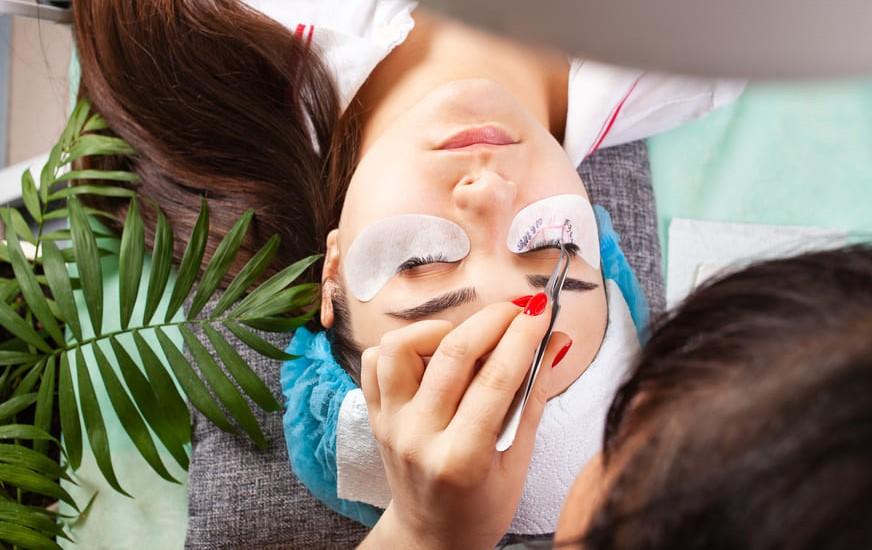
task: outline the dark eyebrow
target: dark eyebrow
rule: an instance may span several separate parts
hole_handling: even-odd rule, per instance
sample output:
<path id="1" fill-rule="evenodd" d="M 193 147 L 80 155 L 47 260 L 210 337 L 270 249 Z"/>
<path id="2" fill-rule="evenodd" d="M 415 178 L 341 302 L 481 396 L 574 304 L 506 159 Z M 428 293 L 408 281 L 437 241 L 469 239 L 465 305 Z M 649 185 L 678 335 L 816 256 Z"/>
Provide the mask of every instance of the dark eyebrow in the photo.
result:
<path id="1" fill-rule="evenodd" d="M 474 288 L 468 287 L 448 292 L 435 297 L 420 305 L 403 310 L 386 312 L 389 316 L 403 320 L 412 321 L 418 320 L 435 314 L 450 308 L 459 306 L 463 304 L 473 302 L 478 298 Z"/>
<path id="2" fill-rule="evenodd" d="M 409 321 L 416 321 L 454 307 L 473 302 L 478 298 L 474 288 L 468 287 L 448 292 L 435 297 L 415 307 L 396 311 L 388 311 L 387 315 L 399 319 Z M 578 279 L 567 277 L 564 282 L 564 290 L 571 291 L 584 292 L 595 290 L 599 285 Z M 545 288 L 549 277 L 545 275 L 531 275 L 526 276 L 528 284 L 535 288 Z"/>
<path id="3" fill-rule="evenodd" d="M 599 287 L 599 285 L 570 277 L 566 277 L 564 283 L 563 290 L 585 292 L 593 290 Z M 544 275 L 531 274 L 526 276 L 527 281 L 529 285 L 535 288 L 545 288 L 550 276 Z"/>

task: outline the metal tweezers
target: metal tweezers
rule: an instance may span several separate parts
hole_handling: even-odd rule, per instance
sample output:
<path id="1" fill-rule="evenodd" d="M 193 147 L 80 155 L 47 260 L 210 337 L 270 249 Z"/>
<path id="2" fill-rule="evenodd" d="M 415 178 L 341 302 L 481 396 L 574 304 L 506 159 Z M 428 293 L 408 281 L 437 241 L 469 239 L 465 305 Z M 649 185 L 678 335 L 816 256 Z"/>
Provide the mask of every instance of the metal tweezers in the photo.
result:
<path id="1" fill-rule="evenodd" d="M 502 452 L 508 449 L 513 444 L 525 406 L 545 355 L 560 308 L 559 297 L 562 290 L 572 255 L 567 249 L 567 245 L 560 243 L 560 256 L 554 270 L 550 276 L 545 288 L 552 306 L 549 325 L 534 355 L 534 360 L 520 389 L 516 395 L 510 407 L 502 429 L 496 443 L 496 450 Z"/>

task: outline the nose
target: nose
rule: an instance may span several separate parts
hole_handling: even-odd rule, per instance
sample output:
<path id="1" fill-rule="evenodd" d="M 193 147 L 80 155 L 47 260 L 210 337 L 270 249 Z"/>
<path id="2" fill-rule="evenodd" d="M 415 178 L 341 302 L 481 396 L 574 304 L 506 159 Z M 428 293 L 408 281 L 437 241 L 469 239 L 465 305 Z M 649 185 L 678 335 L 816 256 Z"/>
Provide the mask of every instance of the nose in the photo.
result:
<path id="1" fill-rule="evenodd" d="M 517 184 L 492 170 L 483 170 L 477 174 L 465 177 L 454 187 L 452 198 L 455 206 L 459 211 L 461 216 L 478 225 L 484 221 L 496 226 L 506 221 L 504 218 L 510 214 L 517 195 Z"/>

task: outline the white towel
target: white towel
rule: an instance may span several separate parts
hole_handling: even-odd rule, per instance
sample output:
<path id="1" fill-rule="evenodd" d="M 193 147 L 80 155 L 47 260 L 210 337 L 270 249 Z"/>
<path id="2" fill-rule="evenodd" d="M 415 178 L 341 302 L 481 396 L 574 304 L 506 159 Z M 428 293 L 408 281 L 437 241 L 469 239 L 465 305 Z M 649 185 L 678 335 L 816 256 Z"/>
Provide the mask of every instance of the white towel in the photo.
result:
<path id="1" fill-rule="evenodd" d="M 609 309 L 609 319 L 603 343 L 593 363 L 564 393 L 548 401 L 537 433 L 535 447 L 520 503 L 509 530 L 512 534 L 545 534 L 553 532 L 564 500 L 574 480 L 586 462 L 600 450 L 606 413 L 616 390 L 639 350 L 637 335 L 629 310 L 617 285 L 608 279 L 606 287 Z M 340 498 L 364 502 L 384 508 L 389 503 L 391 495 L 376 443 L 371 433 L 365 401 L 361 390 L 355 389 L 347 395 L 341 407 L 337 432 L 337 464 L 338 474 L 337 493 Z"/>

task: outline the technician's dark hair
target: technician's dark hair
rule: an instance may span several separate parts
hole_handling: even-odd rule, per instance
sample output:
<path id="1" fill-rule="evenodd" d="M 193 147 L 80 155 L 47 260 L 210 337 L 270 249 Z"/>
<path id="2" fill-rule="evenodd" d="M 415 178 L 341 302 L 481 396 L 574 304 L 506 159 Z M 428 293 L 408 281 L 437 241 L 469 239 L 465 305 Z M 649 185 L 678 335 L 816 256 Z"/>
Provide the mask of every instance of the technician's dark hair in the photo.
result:
<path id="1" fill-rule="evenodd" d="M 306 40 L 238 0 L 78 0 L 73 3 L 76 47 L 82 70 L 80 94 L 86 96 L 116 134 L 131 144 L 137 152 L 136 157 L 92 159 L 95 168 L 131 170 L 138 174 L 137 193 L 159 205 L 176 231 L 175 256 L 180 259 L 204 197 L 209 203 L 211 225 L 206 254 L 210 254 L 235 221 L 249 208 L 255 211 L 252 228 L 227 278 L 234 276 L 249 257 L 275 233 L 281 237 L 277 269 L 308 255 L 323 252 L 327 233 L 337 225 L 350 176 L 357 161 L 358 131 L 352 114 L 342 118 L 334 82 Z M 339 323 L 333 332 L 337 356 L 354 358 L 357 351 L 347 325 Z M 156 214 L 148 200 L 141 201 L 149 246 L 153 238 Z M 99 205 L 115 214 L 119 224 L 127 212 L 125 202 L 102 200 Z M 305 275 L 311 281 L 319 281 L 320 262 Z"/>
<path id="2" fill-rule="evenodd" d="M 605 439 L 605 464 L 622 453 L 619 470 L 590 526 L 584 548 L 776 549 L 872 548 L 872 324 L 872 247 L 857 246 L 758 264 L 703 286 L 669 317 L 658 323 L 630 379 L 621 387 L 609 411 Z"/>

